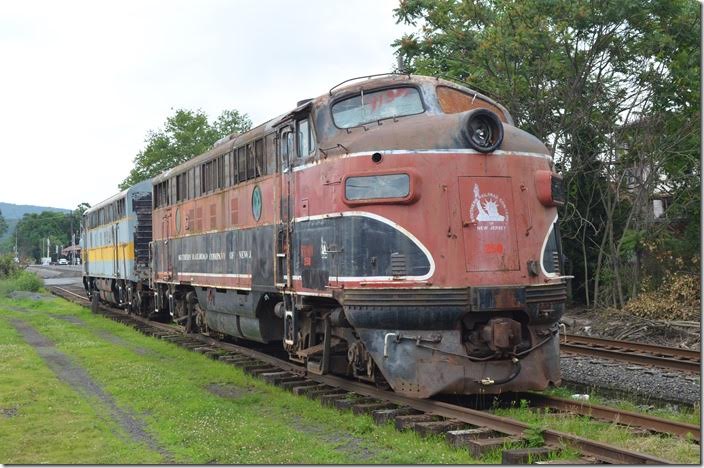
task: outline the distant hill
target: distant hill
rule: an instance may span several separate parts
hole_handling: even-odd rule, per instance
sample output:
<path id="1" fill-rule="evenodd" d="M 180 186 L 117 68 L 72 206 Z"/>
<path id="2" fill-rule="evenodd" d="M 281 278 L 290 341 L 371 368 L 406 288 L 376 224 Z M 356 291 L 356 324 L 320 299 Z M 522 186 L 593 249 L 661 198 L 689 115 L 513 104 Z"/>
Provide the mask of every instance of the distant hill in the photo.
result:
<path id="1" fill-rule="evenodd" d="M 8 224 L 8 229 L 4 235 L 0 236 L 0 242 L 1 242 L 13 234 L 16 225 L 19 219 L 21 219 L 26 213 L 40 213 L 44 211 L 61 212 L 65 212 L 67 213 L 73 210 L 60 208 L 36 206 L 34 205 L 19 205 L 8 203 L 0 202 L 0 211 Z"/>
<path id="2" fill-rule="evenodd" d="M 73 211 L 68 209 L 30 205 L 19 205 L 8 203 L 0 202 L 0 210 L 3 216 L 6 220 L 15 219 L 21 219 L 26 213 L 40 213 L 44 211 L 63 212 L 68 212 Z"/>

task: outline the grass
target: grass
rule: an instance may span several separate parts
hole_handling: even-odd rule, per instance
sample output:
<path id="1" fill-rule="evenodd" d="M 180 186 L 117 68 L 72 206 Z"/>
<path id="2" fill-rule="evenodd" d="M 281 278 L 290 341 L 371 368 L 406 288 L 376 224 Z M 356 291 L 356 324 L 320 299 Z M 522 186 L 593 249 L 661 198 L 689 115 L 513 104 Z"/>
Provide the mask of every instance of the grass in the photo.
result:
<path id="1" fill-rule="evenodd" d="M 585 438 L 599 441 L 666 459 L 678 463 L 699 463 L 700 457 L 700 446 L 694 442 L 673 436 L 660 434 L 650 435 L 638 435 L 624 426 L 595 420 L 585 416 L 578 416 L 564 417 L 560 415 L 551 414 L 549 410 L 532 410 L 528 408 L 527 403 L 525 399 L 511 408 L 498 408 L 494 410 L 495 414 L 516 419 L 529 424 L 537 430 L 548 427 L 552 430 L 574 434 Z"/>
<path id="2" fill-rule="evenodd" d="M 25 270 L 13 271 L 9 276 L 8 276 L 0 280 L 0 296 L 7 296 L 10 292 L 17 291 L 23 291 L 36 292 L 42 289 L 43 285 L 43 280 L 33 273 Z"/>
<path id="3" fill-rule="evenodd" d="M 692 407 L 682 406 L 676 410 L 670 407 L 640 405 L 628 400 L 615 399 L 600 395 L 598 389 L 593 389 L 589 394 L 589 399 L 588 403 L 614 407 L 620 409 L 649 415 L 684 423 L 699 425 L 701 424 L 701 409 L 699 405 Z M 569 399 L 573 393 L 579 393 L 571 389 L 562 387 L 549 389 L 545 393 L 555 396 Z"/>
<path id="4" fill-rule="evenodd" d="M 477 463 L 466 451 L 453 449 L 439 439 L 421 439 L 413 432 L 399 433 L 390 425 L 376 426 L 370 417 L 341 413 L 246 376 L 240 370 L 170 344 L 144 336 L 129 328 L 93 315 L 83 308 L 58 299 L 43 301 L 0 299 L 0 317 L 22 318 L 54 342 L 59 350 L 68 355 L 111 395 L 120 407 L 145 420 L 149 431 L 178 463 L 303 463 L 310 464 L 333 463 Z M 58 380 L 6 320 L 0 319 L 3 343 L 13 349 L 13 358 L 2 361 L 4 374 L 14 376 L 10 381 L 0 380 L 0 407 L 18 407 L 17 414 L 10 418 L 0 418 L 0 463 L 152 463 L 164 461 L 159 454 L 144 447 L 138 450 L 120 434 L 119 428 L 101 415 L 98 407 Z M 209 383 L 239 389 L 240 395 L 235 398 L 224 398 L 207 391 Z M 62 430 L 70 413 L 74 416 L 71 444 L 66 445 L 66 431 Z M 57 318 L 58 314 L 76 316 L 86 323 L 85 328 Z M 120 337 L 121 346 L 100 337 L 99 330 Z M 34 392 L 45 393 L 45 399 L 38 401 L 31 396 Z M 138 348 L 150 351 L 144 355 L 134 351 Z M 27 369 L 23 363 L 28 361 L 34 363 Z M 39 430 L 43 437 L 34 437 Z M 66 395 L 55 399 L 51 395 Z"/>
<path id="5" fill-rule="evenodd" d="M 397 432 L 391 424 L 376 426 L 369 416 L 358 416 L 321 406 L 318 402 L 296 396 L 248 376 L 236 368 L 139 333 L 130 328 L 91 314 L 89 310 L 58 298 L 12 300 L 0 297 L 0 375 L 9 377 L 0 379 L 0 463 L 60 463 L 115 464 L 172 462 L 194 464 L 210 463 L 287 464 L 379 463 L 384 464 L 501 463 L 501 449 L 494 450 L 477 461 L 465 451 L 451 448 L 438 436 L 424 439 L 411 432 Z M 124 409 L 145 422 L 148 431 L 171 456 L 170 461 L 144 444 L 134 442 L 107 414 L 101 403 L 86 397 L 58 379 L 9 323 L 9 318 L 19 318 L 31 324 L 81 367 Z M 539 445 L 543 426 L 640 450 L 682 463 L 694 463 L 699 461 L 699 445 L 662 436 L 637 437 L 624 428 L 579 417 L 554 419 L 519 405 L 508 409 L 496 409 L 496 413 L 526 421 L 533 428 L 526 441 L 513 446 Z M 233 391 L 231 397 L 219 396 L 207 388 L 213 385 Z M 551 458 L 575 458 L 578 454 L 567 449 Z M 85 326 L 64 321 L 59 315 L 79 318 Z M 106 339 L 106 333 L 117 339 Z"/>
<path id="6" fill-rule="evenodd" d="M 93 402 L 60 381 L 16 331 L 6 321 L 0 320 L 0 373 L 3 377 L 0 383 L 0 463 L 48 463 L 57 464 L 74 463 L 78 460 L 90 460 L 95 464 L 114 463 L 117 459 L 123 463 L 158 462 L 159 458 L 155 457 L 142 447 L 124 443 L 124 435 L 115 423 L 103 417 Z"/>

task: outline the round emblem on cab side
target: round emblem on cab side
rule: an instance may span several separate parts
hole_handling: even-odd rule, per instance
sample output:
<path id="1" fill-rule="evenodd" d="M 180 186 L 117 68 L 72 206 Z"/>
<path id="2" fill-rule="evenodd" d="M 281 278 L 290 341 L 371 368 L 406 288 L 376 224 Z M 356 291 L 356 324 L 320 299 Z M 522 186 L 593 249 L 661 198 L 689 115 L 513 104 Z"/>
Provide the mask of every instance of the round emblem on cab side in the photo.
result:
<path id="1" fill-rule="evenodd" d="M 262 209 L 262 197 L 260 188 L 257 184 L 253 189 L 252 198 L 252 213 L 255 220 L 258 221 L 260 220 Z"/>

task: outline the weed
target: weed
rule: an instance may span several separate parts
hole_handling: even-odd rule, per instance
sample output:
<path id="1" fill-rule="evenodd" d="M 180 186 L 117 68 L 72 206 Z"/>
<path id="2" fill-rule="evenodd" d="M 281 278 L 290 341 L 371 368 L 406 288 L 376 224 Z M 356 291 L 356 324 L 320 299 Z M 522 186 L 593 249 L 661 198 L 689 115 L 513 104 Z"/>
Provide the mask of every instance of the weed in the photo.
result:
<path id="1" fill-rule="evenodd" d="M 544 445 L 543 428 L 540 424 L 534 423 L 529 426 L 523 433 L 524 439 L 528 447 L 540 447 Z"/>

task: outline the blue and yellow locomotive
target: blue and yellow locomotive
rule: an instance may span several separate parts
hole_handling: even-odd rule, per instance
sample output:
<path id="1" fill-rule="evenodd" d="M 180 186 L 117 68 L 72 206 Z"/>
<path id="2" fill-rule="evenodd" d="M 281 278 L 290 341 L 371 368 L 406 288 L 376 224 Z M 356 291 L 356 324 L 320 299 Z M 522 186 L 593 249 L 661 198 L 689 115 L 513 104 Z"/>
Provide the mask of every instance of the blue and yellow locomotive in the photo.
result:
<path id="1" fill-rule="evenodd" d="M 127 307 L 133 311 L 151 310 L 152 294 L 145 294 L 150 278 L 149 259 L 149 245 L 152 235 L 151 220 L 152 180 L 145 180 L 96 205 L 84 213 L 82 239 L 83 283 L 92 299 L 99 298 L 107 302 Z"/>

